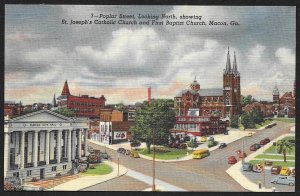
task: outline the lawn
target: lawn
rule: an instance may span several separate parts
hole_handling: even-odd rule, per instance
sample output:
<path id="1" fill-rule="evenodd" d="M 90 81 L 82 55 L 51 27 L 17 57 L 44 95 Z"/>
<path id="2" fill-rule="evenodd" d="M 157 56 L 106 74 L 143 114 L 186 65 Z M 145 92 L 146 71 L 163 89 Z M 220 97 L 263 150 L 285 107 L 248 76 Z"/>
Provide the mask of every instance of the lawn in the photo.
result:
<path id="1" fill-rule="evenodd" d="M 263 154 L 265 155 L 261 154 L 255 157 L 256 158 L 260 158 L 264 159 L 262 158 L 269 159 L 274 159 L 283 160 L 283 155 L 277 154 L 279 155 L 273 155 Z M 287 156 L 286 159 L 289 160 L 295 160 L 295 157 L 293 156 Z"/>
<path id="2" fill-rule="evenodd" d="M 108 174 L 112 172 L 112 167 L 106 164 L 102 163 L 101 164 L 97 164 L 95 168 L 96 169 L 90 169 L 90 168 L 83 174 L 90 175 L 104 175 Z"/>
<path id="3" fill-rule="evenodd" d="M 255 128 L 257 129 L 267 125 L 273 121 L 269 119 L 267 121 L 266 119 L 263 123 L 259 124 L 255 124 Z"/>
<path id="4" fill-rule="evenodd" d="M 273 161 L 273 162 L 272 166 L 276 166 L 291 167 L 295 167 L 295 162 L 289 162 Z M 257 164 L 262 164 L 263 160 L 251 160 L 250 163 L 254 165 Z"/>
<path id="5" fill-rule="evenodd" d="M 288 136 L 282 139 L 291 140 L 295 140 L 295 136 Z"/>
<path id="6" fill-rule="evenodd" d="M 280 121 L 288 123 L 295 123 L 295 118 L 276 118 L 272 120 Z"/>
<path id="7" fill-rule="evenodd" d="M 167 152 L 161 153 L 163 152 L 157 152 L 155 153 L 155 157 L 159 159 L 168 160 L 174 159 L 181 158 L 187 155 L 187 151 L 190 155 L 193 151 L 193 150 L 182 149 L 178 149 L 166 147 L 162 147 L 165 149 L 169 150 L 171 152 Z M 151 157 L 153 157 L 153 153 L 152 150 L 150 154 L 148 154 L 147 148 L 142 148 L 138 150 L 140 154 Z"/>
<path id="8" fill-rule="evenodd" d="M 263 152 L 268 153 L 275 153 L 276 154 L 277 153 L 276 148 L 276 146 L 273 146 L 272 144 L 272 146 L 268 148 L 268 149 Z M 293 146 L 290 152 L 287 152 L 287 155 L 295 155 L 295 146 Z"/>

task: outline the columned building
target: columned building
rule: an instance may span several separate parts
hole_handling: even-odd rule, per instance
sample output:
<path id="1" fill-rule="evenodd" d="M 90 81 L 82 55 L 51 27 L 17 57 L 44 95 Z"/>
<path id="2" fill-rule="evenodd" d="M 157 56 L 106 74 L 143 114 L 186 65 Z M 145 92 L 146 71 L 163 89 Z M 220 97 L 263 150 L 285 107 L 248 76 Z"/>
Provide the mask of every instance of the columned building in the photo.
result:
<path id="1" fill-rule="evenodd" d="M 4 132 L 4 176 L 7 180 L 11 177 L 18 177 L 23 180 L 30 181 L 33 177 L 40 179 L 52 177 L 58 173 L 63 174 L 69 172 L 72 168 L 72 161 L 76 159 L 84 159 L 88 154 L 87 140 L 89 124 L 88 119 L 70 118 L 64 116 L 48 110 L 42 110 L 11 119 L 5 119 Z"/>

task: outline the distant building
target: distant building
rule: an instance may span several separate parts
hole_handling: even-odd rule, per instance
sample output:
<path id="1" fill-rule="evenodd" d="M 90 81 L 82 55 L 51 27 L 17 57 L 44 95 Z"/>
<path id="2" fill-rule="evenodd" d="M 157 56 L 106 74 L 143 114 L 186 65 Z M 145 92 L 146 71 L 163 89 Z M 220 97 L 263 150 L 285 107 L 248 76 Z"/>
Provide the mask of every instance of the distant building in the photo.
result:
<path id="1" fill-rule="evenodd" d="M 94 97 L 90 97 L 87 95 L 75 96 L 70 93 L 67 81 L 66 80 L 61 94 L 57 99 L 57 102 L 54 104 L 57 104 L 59 109 L 61 107 L 68 107 L 66 108 L 71 109 L 75 110 L 77 118 L 78 117 L 100 118 L 99 117 L 99 110 L 100 108 L 104 108 L 106 99 L 102 94 L 99 98 Z"/>
<path id="2" fill-rule="evenodd" d="M 243 111 L 248 112 L 254 111 L 253 110 L 254 108 L 259 110 L 261 113 L 263 117 L 272 117 L 273 115 L 273 103 L 271 102 L 267 102 L 264 101 L 260 102 L 256 102 L 249 104 L 246 105 L 243 109 Z"/>
<path id="3" fill-rule="evenodd" d="M 295 81 L 294 84 L 294 91 L 292 92 L 285 92 L 280 98 L 280 94 L 277 86 L 276 84 L 273 90 L 273 111 L 274 117 L 287 117 L 292 118 L 290 117 L 295 117 Z"/>
<path id="4" fill-rule="evenodd" d="M 240 82 L 240 74 L 237 69 L 236 57 L 234 53 L 233 68 L 231 68 L 231 64 L 230 60 L 229 49 L 228 50 L 226 66 L 223 73 L 223 88 L 219 88 L 207 89 L 200 88 L 200 85 L 197 81 L 195 77 L 194 81 L 190 84 L 190 89 L 183 90 L 178 93 L 174 98 L 174 108 L 178 116 L 187 116 L 190 109 L 197 109 L 199 116 L 209 116 L 215 114 L 219 114 L 222 118 L 226 118 L 228 119 L 234 115 L 238 115 L 240 113 L 241 109 L 240 99 L 241 95 Z"/>
<path id="5" fill-rule="evenodd" d="M 21 102 L 20 103 L 16 103 L 12 101 L 6 101 L 4 104 L 4 116 L 9 116 L 10 118 L 14 117 L 19 116 L 24 113 L 23 112 L 24 108 Z"/>

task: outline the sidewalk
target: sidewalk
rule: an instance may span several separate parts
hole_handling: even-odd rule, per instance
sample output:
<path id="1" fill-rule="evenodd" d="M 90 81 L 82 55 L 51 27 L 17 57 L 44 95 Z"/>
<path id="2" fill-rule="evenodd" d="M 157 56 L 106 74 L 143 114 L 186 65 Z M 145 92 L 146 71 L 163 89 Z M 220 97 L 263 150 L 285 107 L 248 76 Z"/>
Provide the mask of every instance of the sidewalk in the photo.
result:
<path id="1" fill-rule="evenodd" d="M 242 170 L 242 161 L 239 161 L 228 169 L 226 171 L 233 179 L 246 189 L 250 191 L 257 192 L 272 192 L 272 189 L 267 189 L 265 188 L 259 189 L 258 184 L 255 183 L 251 181 L 246 177 L 243 175 Z M 273 145 L 273 142 L 275 142 L 287 136 L 294 136 L 294 134 L 289 134 L 284 134 L 273 140 L 267 144 L 262 148 L 259 149 L 255 152 L 251 154 L 245 158 L 245 162 L 248 162 L 253 159 L 259 154 L 262 154 L 264 150 L 269 148 L 269 147 Z"/>
<path id="2" fill-rule="evenodd" d="M 158 179 L 155 179 L 156 190 L 157 189 L 161 191 L 188 191 L 186 190 L 168 183 Z M 136 179 L 150 185 L 152 185 L 152 181 L 154 179 L 150 176 L 145 175 L 139 172 L 133 171 L 135 170 L 128 169 L 128 171 L 126 175 Z M 152 189 L 151 187 L 144 190 L 145 191 L 152 191 Z"/>
<path id="3" fill-rule="evenodd" d="M 115 178 L 118 177 L 118 165 L 112 162 L 106 161 L 103 162 L 111 166 L 113 169 L 112 173 L 105 175 L 100 175 L 88 176 L 83 174 L 78 178 L 59 185 L 54 187 L 55 188 L 48 189 L 48 191 L 53 191 L 51 190 L 58 191 L 76 191 L 107 181 Z M 119 175 L 121 176 L 127 173 L 128 169 L 121 165 L 119 165 Z"/>

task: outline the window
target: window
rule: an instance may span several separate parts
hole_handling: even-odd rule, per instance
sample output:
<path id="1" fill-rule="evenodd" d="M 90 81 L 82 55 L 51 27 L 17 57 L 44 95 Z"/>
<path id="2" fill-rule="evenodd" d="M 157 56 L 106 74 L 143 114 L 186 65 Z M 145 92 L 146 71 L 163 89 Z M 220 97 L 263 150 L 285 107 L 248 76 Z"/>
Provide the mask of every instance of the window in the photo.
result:
<path id="1" fill-rule="evenodd" d="M 27 176 L 31 176 L 31 170 L 27 170 Z"/>
<path id="2" fill-rule="evenodd" d="M 66 170 L 67 169 L 67 165 L 63 165 L 63 170 Z"/>
<path id="3" fill-rule="evenodd" d="M 56 168 L 58 167 L 54 166 L 52 167 L 52 171 L 56 171 Z"/>

